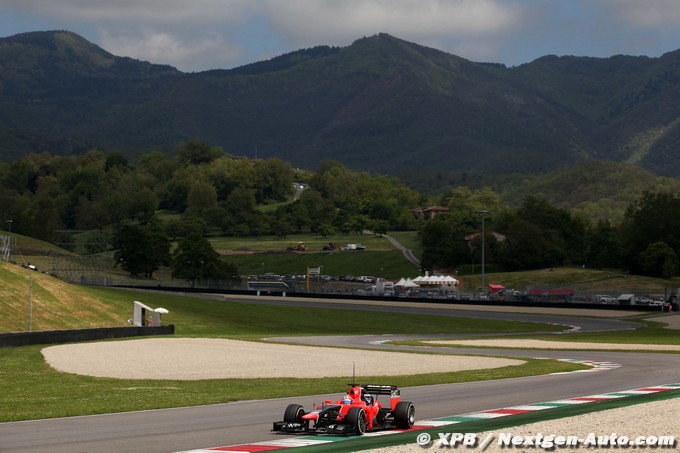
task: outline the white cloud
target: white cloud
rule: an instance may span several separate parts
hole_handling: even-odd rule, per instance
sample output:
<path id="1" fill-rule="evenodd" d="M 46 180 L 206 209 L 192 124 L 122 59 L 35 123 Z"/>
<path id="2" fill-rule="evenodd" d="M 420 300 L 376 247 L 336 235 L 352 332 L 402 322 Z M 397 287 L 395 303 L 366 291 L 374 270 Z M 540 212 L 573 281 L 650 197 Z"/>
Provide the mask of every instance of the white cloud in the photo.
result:
<path id="1" fill-rule="evenodd" d="M 497 0 L 230 0 L 196 0 L 192 2 L 177 0 L 125 0 L 125 4 L 110 1 L 106 5 L 85 7 L 92 3 L 85 0 L 66 0 L 74 14 L 81 14 L 98 23 L 103 47 L 114 53 L 176 66 L 181 68 L 200 68 L 199 62 L 213 60 L 212 66 L 228 67 L 236 63 L 241 54 L 241 48 L 255 46 L 253 33 L 248 34 L 251 42 L 242 42 L 240 47 L 235 44 L 229 28 L 249 27 L 248 20 L 255 18 L 271 26 L 270 33 L 278 38 L 278 52 L 285 52 L 319 44 L 346 45 L 360 37 L 386 32 L 402 38 L 451 51 L 461 48 L 479 48 L 480 44 L 469 41 L 451 44 L 451 39 L 466 40 L 498 35 L 519 26 L 522 18 L 522 7 Z M 206 30 L 197 39 L 196 29 Z M 491 48 L 487 55 L 495 55 Z M 75 12 L 82 5 L 83 11 Z"/>
<path id="2" fill-rule="evenodd" d="M 214 33 L 207 33 L 195 38 L 184 36 L 176 36 L 170 33 L 155 31 L 145 31 L 138 33 L 123 33 L 100 30 L 102 47 L 115 54 L 127 56 L 160 64 L 169 64 L 184 70 L 192 70 L 186 68 L 215 69 L 229 67 L 231 62 L 242 56 L 242 49 L 221 35 Z M 212 61 L 213 67 L 205 67 L 206 61 Z"/>
<path id="3" fill-rule="evenodd" d="M 0 0 L 0 27 L 8 34 L 36 30 L 67 29 L 81 34 L 112 53 L 154 62 L 170 64 L 182 70 L 199 70 L 231 67 L 302 48 L 321 44 L 344 46 L 363 36 L 384 32 L 406 40 L 433 47 L 476 61 L 495 61 L 518 64 L 548 53 L 606 56 L 617 53 L 656 54 L 671 50 L 680 29 L 680 0 L 293 0 Z"/>
<path id="4" fill-rule="evenodd" d="M 242 21 L 251 9 L 252 1 L 244 0 L 119 0 L 112 1 L 82 0 L 60 0 L 56 1 L 34 0 L 3 0 L 3 7 L 21 11 L 29 10 L 36 13 L 73 20 L 77 19 L 105 23 L 111 23 L 121 21 L 134 22 L 152 22 L 158 24 L 176 24 L 196 21 L 206 23 L 213 22 L 229 23 Z"/>
<path id="5" fill-rule="evenodd" d="M 674 26 L 680 26 L 680 2 L 674 0 L 605 0 L 605 3 L 612 14 L 622 19 L 631 25 L 639 27 Z"/>
<path id="6" fill-rule="evenodd" d="M 298 43 L 323 40 L 329 37 L 351 39 L 355 39 L 363 35 L 372 35 L 379 32 L 386 32 L 402 37 L 451 37 L 469 35 L 494 35 L 508 30 L 516 26 L 521 18 L 521 6 L 495 0 L 328 0 L 287 0 L 283 9 L 279 0 L 263 0 L 261 11 L 269 16 L 272 23 L 281 34 Z"/>
<path id="7" fill-rule="evenodd" d="M 34 0 L 1 0 L 0 14 L 10 13 L 19 17 L 40 17 L 42 21 L 56 24 L 45 29 L 67 29 L 85 34 L 103 48 L 116 55 L 127 56 L 156 63 L 170 64 L 183 70 L 199 70 L 230 67 L 243 56 L 243 48 L 237 44 L 232 32 L 248 21 L 252 2 L 245 0 L 105 0 L 62 0 L 56 1 Z M 96 30 L 97 37 L 92 36 L 91 30 Z"/>

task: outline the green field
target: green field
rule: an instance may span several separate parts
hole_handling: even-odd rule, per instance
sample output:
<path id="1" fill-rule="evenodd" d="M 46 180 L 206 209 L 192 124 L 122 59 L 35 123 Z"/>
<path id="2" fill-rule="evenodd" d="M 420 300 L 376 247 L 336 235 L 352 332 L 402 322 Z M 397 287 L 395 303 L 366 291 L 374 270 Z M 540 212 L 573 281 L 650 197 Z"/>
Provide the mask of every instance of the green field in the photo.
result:
<path id="1" fill-rule="evenodd" d="M 321 273 L 334 276 L 351 275 L 366 275 L 396 280 L 403 277 L 415 277 L 420 274 L 419 268 L 408 262 L 400 251 L 395 250 L 385 238 L 377 235 L 340 235 L 323 238 L 317 235 L 306 234 L 302 235 L 290 235 L 284 238 L 269 236 L 264 237 L 234 238 L 222 237 L 209 239 L 216 250 L 223 254 L 223 259 L 237 266 L 241 275 L 257 275 L 271 272 L 283 275 L 288 274 L 305 275 L 308 267 L 321 267 Z M 354 251 L 342 250 L 350 243 L 366 245 L 366 251 Z M 303 243 L 307 251 L 297 252 L 288 252 L 287 248 L 294 248 Z M 323 251 L 322 248 L 331 243 L 336 246 L 336 251 Z"/>
<path id="2" fill-rule="evenodd" d="M 321 273 L 335 276 L 352 275 L 356 276 L 365 275 L 380 277 L 396 280 L 402 277 L 409 277 L 414 278 L 420 274 L 419 269 L 404 259 L 402 253 L 396 250 L 381 252 L 373 252 L 369 251 L 359 252 L 307 253 L 267 253 L 233 256 L 225 256 L 225 261 L 235 264 L 242 275 L 256 275 L 268 272 L 275 272 L 279 274 L 290 274 L 305 275 L 307 267 L 321 267 Z"/>

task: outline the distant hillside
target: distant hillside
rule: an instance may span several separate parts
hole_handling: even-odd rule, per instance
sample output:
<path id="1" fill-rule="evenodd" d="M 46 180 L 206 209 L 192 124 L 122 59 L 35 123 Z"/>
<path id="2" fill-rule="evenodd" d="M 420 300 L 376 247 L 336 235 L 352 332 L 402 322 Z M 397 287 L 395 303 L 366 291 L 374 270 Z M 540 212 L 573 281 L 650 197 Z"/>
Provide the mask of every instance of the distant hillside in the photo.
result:
<path id="1" fill-rule="evenodd" d="M 594 221 L 601 220 L 609 220 L 616 223 L 622 220 L 627 208 L 635 203 L 645 191 L 680 193 L 680 181 L 676 179 L 660 177 L 635 165 L 596 160 L 589 160 L 582 164 L 571 166 L 552 172 L 531 177 L 517 176 L 498 178 L 492 186 L 498 191 L 503 200 L 511 205 L 517 205 L 527 197 L 532 196 L 545 199 L 555 206 L 572 210 Z"/>
<path id="2" fill-rule="evenodd" d="M 476 63 L 384 34 L 360 39 L 346 48 L 314 47 L 235 69 L 186 74 L 169 67 L 112 55 L 69 31 L 28 33 L 0 39 L 0 159 L 10 161 L 30 152 L 73 153 L 96 147 L 108 151 L 118 151 L 132 158 L 152 149 L 169 150 L 176 144 L 197 138 L 235 155 L 277 156 L 300 167 L 313 168 L 326 157 L 358 169 L 403 176 L 415 171 L 432 172 L 444 169 L 461 174 L 492 175 L 515 173 L 542 173 L 591 159 L 636 163 L 660 175 L 680 175 L 680 50 L 656 58 L 617 56 L 605 59 L 548 56 L 518 67 Z"/>

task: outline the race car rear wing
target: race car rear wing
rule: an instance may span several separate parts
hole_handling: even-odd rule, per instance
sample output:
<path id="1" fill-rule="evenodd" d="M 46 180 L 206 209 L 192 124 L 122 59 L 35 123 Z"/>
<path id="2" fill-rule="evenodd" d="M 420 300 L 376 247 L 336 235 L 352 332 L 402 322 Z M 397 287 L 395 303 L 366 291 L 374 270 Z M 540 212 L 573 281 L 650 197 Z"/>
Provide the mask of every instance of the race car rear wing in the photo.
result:
<path id="1" fill-rule="evenodd" d="M 396 397 L 400 396 L 400 391 L 396 386 L 386 385 L 366 384 L 361 386 L 363 389 L 372 394 L 381 395 L 389 395 L 392 397 Z"/>

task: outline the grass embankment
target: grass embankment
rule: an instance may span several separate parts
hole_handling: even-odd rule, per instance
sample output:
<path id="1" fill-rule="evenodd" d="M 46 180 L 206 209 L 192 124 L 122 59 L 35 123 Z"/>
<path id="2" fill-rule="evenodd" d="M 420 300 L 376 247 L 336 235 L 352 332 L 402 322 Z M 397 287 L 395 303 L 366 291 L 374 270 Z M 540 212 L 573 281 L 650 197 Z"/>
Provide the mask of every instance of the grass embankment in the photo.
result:
<path id="1" fill-rule="evenodd" d="M 116 297 L 93 298 L 86 288 L 72 285 L 38 271 L 32 271 L 18 265 L 0 262 L 0 332 L 19 332 L 28 330 L 29 318 L 32 318 L 32 330 L 47 330 L 122 326 L 127 325 L 126 321 L 131 315 L 130 304 L 116 303 Z M 30 314 L 32 304 L 32 317 Z"/>
<path id="2" fill-rule="evenodd" d="M 562 288 L 567 287 L 579 292 L 590 292 L 620 294 L 624 293 L 645 294 L 663 294 L 671 288 L 676 288 L 680 286 L 680 278 L 676 277 L 669 280 L 628 274 L 620 271 L 601 270 L 577 267 L 558 267 L 554 268 L 519 272 L 485 273 L 485 283 L 501 283 L 507 288 L 512 288 L 522 291 L 528 288 Z M 478 288 L 481 284 L 481 274 L 463 275 L 461 279 L 466 288 Z"/>

